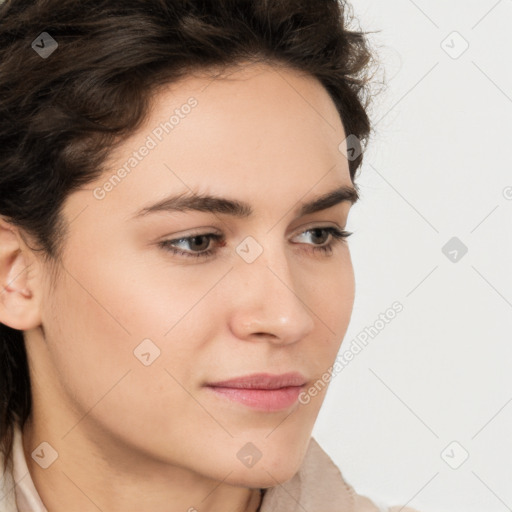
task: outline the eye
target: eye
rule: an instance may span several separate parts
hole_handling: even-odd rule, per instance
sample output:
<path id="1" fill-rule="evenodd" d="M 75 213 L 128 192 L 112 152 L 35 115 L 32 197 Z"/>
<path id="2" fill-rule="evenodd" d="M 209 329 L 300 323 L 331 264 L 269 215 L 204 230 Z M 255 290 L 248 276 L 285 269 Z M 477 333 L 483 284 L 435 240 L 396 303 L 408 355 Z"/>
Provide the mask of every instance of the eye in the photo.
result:
<path id="1" fill-rule="evenodd" d="M 314 245 L 311 250 L 314 252 L 318 251 L 322 254 L 328 255 L 332 254 L 335 246 L 344 241 L 354 233 L 337 229 L 339 228 L 328 226 L 330 227 L 317 227 L 304 231 L 301 236 L 307 233 L 313 233 L 313 239 L 322 239 L 331 237 L 329 243 L 322 245 Z M 321 233 L 326 234 L 326 237 L 321 235 Z"/>
<path id="2" fill-rule="evenodd" d="M 223 235 L 212 233 L 208 233 L 206 234 L 200 234 L 189 237 L 186 237 L 178 239 L 161 241 L 158 245 L 165 250 L 178 255 L 188 257 L 206 257 L 210 256 L 216 251 L 213 249 L 208 249 L 212 240 L 218 242 L 218 246 L 226 246 L 225 240 Z M 182 244 L 185 243 L 192 247 L 199 245 L 199 250 L 203 249 L 202 252 L 196 252 L 192 250 L 184 251 L 176 248 L 176 244 Z"/>
<path id="3" fill-rule="evenodd" d="M 216 253 L 217 249 L 210 247 L 212 241 L 217 242 L 217 247 L 225 247 L 226 243 L 224 235 L 213 233 L 206 233 L 183 238 L 161 241 L 157 245 L 166 251 L 180 256 L 198 258 L 206 258 L 210 257 Z M 322 245 L 314 245 L 305 251 L 320 251 L 321 254 L 331 254 L 334 248 L 337 244 L 341 243 L 353 233 L 341 230 L 335 227 L 329 226 L 327 227 L 316 227 L 305 231 L 298 236 L 302 236 L 311 232 L 314 241 L 322 240 L 326 239 L 331 241 L 327 243 L 323 242 Z M 190 249 L 186 250 L 180 249 L 176 246 L 183 245 L 188 245 Z"/>

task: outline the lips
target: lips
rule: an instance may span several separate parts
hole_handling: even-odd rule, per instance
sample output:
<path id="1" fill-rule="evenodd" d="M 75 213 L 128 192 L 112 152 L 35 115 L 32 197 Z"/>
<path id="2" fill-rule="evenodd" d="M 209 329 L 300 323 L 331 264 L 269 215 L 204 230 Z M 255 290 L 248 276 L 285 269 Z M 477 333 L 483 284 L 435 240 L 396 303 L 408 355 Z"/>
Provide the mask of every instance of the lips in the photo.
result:
<path id="1" fill-rule="evenodd" d="M 301 374 L 297 372 L 283 373 L 285 374 L 275 375 L 264 373 L 252 374 L 231 379 L 207 384 L 208 387 L 213 387 L 239 389 L 249 389 L 272 390 L 291 387 L 301 387 L 307 383 L 307 379 Z"/>
<path id="2" fill-rule="evenodd" d="M 259 411 L 268 413 L 286 410 L 295 405 L 302 390 L 307 381 L 302 374 L 295 372 L 291 372 L 279 375 L 274 375 L 266 373 L 254 374 L 223 381 L 206 384 L 206 390 L 213 393 L 215 397 Z"/>

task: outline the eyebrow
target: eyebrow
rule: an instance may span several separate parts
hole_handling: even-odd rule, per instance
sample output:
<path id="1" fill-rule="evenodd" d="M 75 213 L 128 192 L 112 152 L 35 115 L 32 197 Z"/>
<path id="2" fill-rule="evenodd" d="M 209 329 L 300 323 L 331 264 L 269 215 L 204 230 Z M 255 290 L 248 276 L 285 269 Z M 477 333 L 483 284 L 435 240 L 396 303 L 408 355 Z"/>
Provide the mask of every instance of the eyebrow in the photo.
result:
<path id="1" fill-rule="evenodd" d="M 150 206 L 144 208 L 137 212 L 132 218 L 140 218 L 155 212 L 165 212 L 184 211 L 189 210 L 203 212 L 223 214 L 239 218 L 245 218 L 253 215 L 253 209 L 248 203 L 237 200 L 210 195 L 186 193 L 166 198 Z M 350 186 L 342 186 L 329 192 L 299 206 L 297 213 L 299 217 L 327 209 L 344 202 L 348 202 L 352 205 L 356 203 L 360 197 L 358 191 L 354 188 Z"/>

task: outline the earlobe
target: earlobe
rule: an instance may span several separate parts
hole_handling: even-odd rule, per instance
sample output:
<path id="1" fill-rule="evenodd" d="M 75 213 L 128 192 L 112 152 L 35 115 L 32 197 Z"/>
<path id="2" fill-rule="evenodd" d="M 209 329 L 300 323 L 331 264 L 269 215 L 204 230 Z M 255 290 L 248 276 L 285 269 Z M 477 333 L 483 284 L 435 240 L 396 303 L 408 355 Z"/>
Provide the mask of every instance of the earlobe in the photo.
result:
<path id="1" fill-rule="evenodd" d="M 24 243 L 17 229 L 0 218 L 0 322 L 14 329 L 21 330 L 29 330 L 40 325 L 41 321 L 38 300 L 39 295 L 36 288 L 37 282 L 33 277 L 35 262 L 29 248 Z"/>

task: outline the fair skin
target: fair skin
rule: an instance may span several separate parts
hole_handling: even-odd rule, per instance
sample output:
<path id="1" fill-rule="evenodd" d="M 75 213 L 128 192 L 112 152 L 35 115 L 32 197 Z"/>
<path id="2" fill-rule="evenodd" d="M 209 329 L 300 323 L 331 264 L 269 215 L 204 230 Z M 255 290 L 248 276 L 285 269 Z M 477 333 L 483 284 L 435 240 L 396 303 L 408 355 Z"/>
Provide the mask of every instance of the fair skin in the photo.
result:
<path id="1" fill-rule="evenodd" d="M 255 511 L 259 504 L 259 488 L 273 487 L 291 478 L 301 466 L 327 387 L 305 404 L 296 403 L 282 411 L 264 412 L 215 396 L 203 384 L 258 372 L 277 374 L 295 370 L 307 376 L 308 388 L 332 365 L 349 324 L 354 298 L 354 277 L 348 242 L 311 229 L 329 227 L 345 230 L 351 205 L 348 201 L 299 217 L 298 207 L 341 186 L 352 186 L 347 159 L 337 148 L 346 137 L 336 107 L 321 84 L 307 75 L 266 65 L 253 65 L 233 71 L 228 80 L 195 75 L 158 93 L 154 109 L 145 125 L 114 152 L 103 177 L 68 196 L 63 212 L 71 227 L 63 255 L 63 267 L 55 283 L 51 282 L 38 253 L 30 251 L 16 229 L 2 221 L 0 322 L 24 331 L 32 378 L 33 412 L 23 432 L 24 451 L 34 484 L 49 512 L 80 511 Z M 246 217 L 200 211 L 160 212 L 132 218 L 141 209 L 171 195 L 191 190 L 246 202 L 254 212 Z M 147 140 L 148 134 L 192 95 L 199 103 L 135 168 L 100 201 L 92 195 Z M 184 252 L 214 251 L 212 256 L 197 258 L 176 255 L 158 246 L 158 242 L 209 233 L 224 234 L 225 242 L 203 240 L 175 243 Z M 45 470 L 31 458 L 32 451 L 44 440 L 59 453 L 54 463 Z M 134 354 L 136 347 L 147 337 L 160 349 L 160 356 L 146 367 Z M 250 235 L 264 251 L 250 264 L 235 251 L 238 245 Z M 236 453 L 250 441 L 263 455 L 252 468 L 242 464 Z M 331 255 L 314 251 L 314 247 L 333 243 Z"/>

